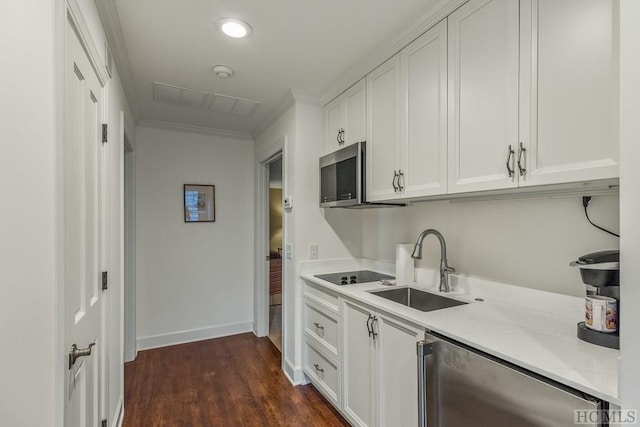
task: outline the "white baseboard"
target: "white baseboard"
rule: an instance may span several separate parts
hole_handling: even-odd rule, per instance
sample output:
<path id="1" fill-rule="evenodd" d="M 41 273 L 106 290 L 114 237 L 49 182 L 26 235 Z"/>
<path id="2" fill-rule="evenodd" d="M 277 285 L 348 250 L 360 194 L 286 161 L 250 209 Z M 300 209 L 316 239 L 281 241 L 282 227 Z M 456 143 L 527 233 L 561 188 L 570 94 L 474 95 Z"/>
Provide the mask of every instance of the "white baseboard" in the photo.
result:
<path id="1" fill-rule="evenodd" d="M 296 386 L 304 384 L 305 382 L 303 371 L 301 367 L 296 367 L 290 362 L 288 358 L 284 357 L 283 370 L 285 375 L 292 385 Z"/>
<path id="2" fill-rule="evenodd" d="M 137 350 L 145 350 L 192 342 L 233 335 L 252 331 L 253 321 L 246 321 L 229 324 L 212 326 L 208 327 L 151 336 L 138 338 L 137 341 Z"/>

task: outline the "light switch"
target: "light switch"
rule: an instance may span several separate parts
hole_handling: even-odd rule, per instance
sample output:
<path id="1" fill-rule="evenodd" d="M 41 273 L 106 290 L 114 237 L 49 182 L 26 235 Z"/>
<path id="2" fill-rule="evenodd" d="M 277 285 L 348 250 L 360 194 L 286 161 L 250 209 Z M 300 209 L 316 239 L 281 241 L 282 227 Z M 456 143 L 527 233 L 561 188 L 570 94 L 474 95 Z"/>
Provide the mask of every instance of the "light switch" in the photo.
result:
<path id="1" fill-rule="evenodd" d="M 286 259 L 293 260 L 293 245 L 289 243 L 287 243 L 285 247 L 285 255 Z"/>
<path id="2" fill-rule="evenodd" d="M 318 259 L 318 244 L 310 244 L 309 247 L 309 259 L 314 260 Z"/>

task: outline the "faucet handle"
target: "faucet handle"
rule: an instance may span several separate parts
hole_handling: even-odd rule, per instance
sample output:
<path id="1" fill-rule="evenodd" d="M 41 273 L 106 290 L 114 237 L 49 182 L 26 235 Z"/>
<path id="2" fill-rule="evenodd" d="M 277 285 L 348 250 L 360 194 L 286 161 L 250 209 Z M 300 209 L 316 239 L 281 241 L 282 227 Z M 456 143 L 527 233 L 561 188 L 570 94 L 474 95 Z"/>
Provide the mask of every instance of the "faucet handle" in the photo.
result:
<path id="1" fill-rule="evenodd" d="M 449 266 L 445 266 L 442 270 L 448 273 L 455 273 L 456 271 L 454 267 Z"/>

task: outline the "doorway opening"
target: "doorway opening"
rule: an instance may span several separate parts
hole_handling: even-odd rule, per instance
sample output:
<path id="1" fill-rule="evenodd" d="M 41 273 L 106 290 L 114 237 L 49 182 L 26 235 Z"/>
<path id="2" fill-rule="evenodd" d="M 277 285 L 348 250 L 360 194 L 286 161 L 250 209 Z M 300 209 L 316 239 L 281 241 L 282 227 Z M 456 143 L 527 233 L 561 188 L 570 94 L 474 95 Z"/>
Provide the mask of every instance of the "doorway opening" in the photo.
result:
<path id="1" fill-rule="evenodd" d="M 283 164 L 281 154 L 268 163 L 269 186 L 268 193 L 268 202 L 269 212 L 268 216 L 269 226 L 269 280 L 268 284 L 269 288 L 269 324 L 268 337 L 279 351 L 282 352 L 282 292 L 283 274 L 282 270 L 283 236 L 283 187 L 282 172 Z"/>

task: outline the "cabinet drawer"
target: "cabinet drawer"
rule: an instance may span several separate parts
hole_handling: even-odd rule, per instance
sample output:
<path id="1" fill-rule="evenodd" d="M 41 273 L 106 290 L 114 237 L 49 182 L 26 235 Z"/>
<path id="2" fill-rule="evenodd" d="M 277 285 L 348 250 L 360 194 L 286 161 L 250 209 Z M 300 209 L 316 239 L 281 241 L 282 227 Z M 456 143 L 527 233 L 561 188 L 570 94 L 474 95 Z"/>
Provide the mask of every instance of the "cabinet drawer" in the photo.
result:
<path id="1" fill-rule="evenodd" d="M 319 286 L 309 282 L 305 282 L 305 287 L 304 294 L 307 298 L 337 314 L 339 314 L 338 294 L 324 289 Z"/>
<path id="2" fill-rule="evenodd" d="M 315 387 L 333 404 L 338 408 L 340 407 L 339 402 L 339 388 L 340 380 L 339 365 L 332 362 L 313 347 L 309 342 L 305 341 L 304 350 L 304 371 L 311 380 Z"/>
<path id="3" fill-rule="evenodd" d="M 311 302 L 305 301 L 303 314 L 304 322 L 305 332 L 313 337 L 326 346 L 328 351 L 332 352 L 337 358 L 338 354 L 338 339 L 339 333 L 338 320 L 319 309 Z"/>

